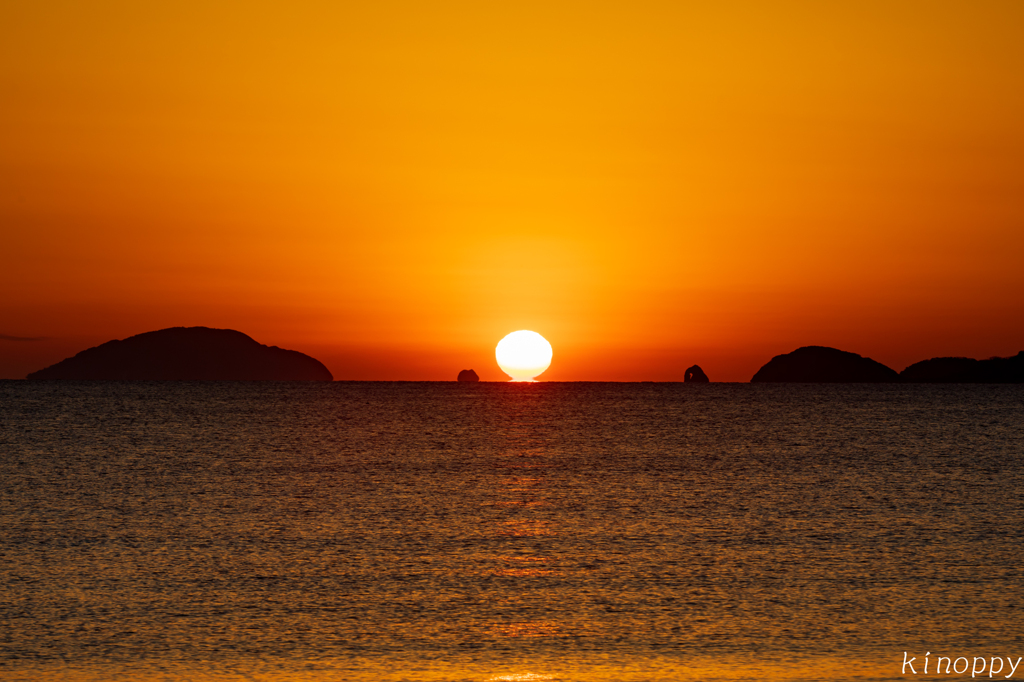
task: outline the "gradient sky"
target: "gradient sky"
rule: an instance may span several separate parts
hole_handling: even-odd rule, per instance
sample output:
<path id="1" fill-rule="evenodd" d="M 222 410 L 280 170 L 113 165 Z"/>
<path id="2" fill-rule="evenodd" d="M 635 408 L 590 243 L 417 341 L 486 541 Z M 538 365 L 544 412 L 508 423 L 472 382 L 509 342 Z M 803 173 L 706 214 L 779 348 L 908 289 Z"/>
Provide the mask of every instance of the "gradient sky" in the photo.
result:
<path id="1" fill-rule="evenodd" d="M 0 378 L 17 378 L 102 341 L 171 326 L 238 328 L 263 343 L 305 351 L 324 361 L 338 379 L 453 379 L 460 369 L 473 367 L 484 380 L 504 378 L 494 361 L 494 344 L 513 329 L 540 331 L 555 347 L 548 380 L 681 380 L 687 366 L 698 362 L 714 381 L 746 381 L 770 357 L 807 344 L 829 345 L 872 357 L 898 370 L 926 357 L 1011 355 L 1024 345 L 1024 2 L 773 3 L 587 2 L 74 2 L 5 0 L 0 9 Z"/>

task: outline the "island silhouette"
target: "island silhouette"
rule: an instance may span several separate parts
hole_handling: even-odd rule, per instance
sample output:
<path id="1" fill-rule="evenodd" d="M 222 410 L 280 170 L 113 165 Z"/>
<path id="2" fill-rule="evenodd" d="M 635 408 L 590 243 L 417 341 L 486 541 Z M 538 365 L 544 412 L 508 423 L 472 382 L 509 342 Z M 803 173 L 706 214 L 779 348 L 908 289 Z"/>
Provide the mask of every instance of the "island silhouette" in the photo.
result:
<path id="1" fill-rule="evenodd" d="M 758 370 L 752 378 L 750 383 L 777 382 L 842 383 L 891 383 L 900 381 L 899 373 L 878 362 L 851 352 L 820 346 L 807 346 L 796 349 L 790 353 L 776 356 Z"/>
<path id="2" fill-rule="evenodd" d="M 333 376 L 321 362 L 301 352 L 263 345 L 240 331 L 203 327 L 176 327 L 139 334 L 122 340 L 113 340 L 86 350 L 46 368 L 28 375 L 28 380 L 156 380 L 189 381 L 219 380 L 224 381 L 280 380 L 291 381 L 333 381 Z"/>

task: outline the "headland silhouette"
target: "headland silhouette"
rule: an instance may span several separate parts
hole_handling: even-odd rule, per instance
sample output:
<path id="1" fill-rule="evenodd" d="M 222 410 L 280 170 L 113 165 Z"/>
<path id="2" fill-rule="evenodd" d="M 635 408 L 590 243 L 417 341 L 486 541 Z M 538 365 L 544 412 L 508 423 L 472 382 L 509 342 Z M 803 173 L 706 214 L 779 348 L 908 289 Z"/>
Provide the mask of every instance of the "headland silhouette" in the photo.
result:
<path id="1" fill-rule="evenodd" d="M 930 383 L 1024 383 L 1024 350 L 1014 356 L 1006 358 L 994 357 L 982 360 L 962 357 L 940 357 L 922 361 L 909 366 L 900 373 L 901 379 L 907 382 Z"/>
<path id="2" fill-rule="evenodd" d="M 966 358 L 934 358 L 916 363 L 898 372 L 872 359 L 849 352 L 823 346 L 807 346 L 775 357 L 759 369 L 751 379 L 752 383 L 990 383 L 1024 383 L 1024 350 L 1011 358 L 992 358 L 985 360 Z"/>
<path id="3" fill-rule="evenodd" d="M 176 327 L 139 334 L 122 340 L 114 340 L 83 351 L 56 364 L 28 375 L 29 380 L 149 380 L 192 381 L 212 380 L 235 381 L 270 380 L 303 381 L 333 381 L 333 376 L 321 362 L 301 352 L 263 345 L 240 331 L 202 327 Z"/>

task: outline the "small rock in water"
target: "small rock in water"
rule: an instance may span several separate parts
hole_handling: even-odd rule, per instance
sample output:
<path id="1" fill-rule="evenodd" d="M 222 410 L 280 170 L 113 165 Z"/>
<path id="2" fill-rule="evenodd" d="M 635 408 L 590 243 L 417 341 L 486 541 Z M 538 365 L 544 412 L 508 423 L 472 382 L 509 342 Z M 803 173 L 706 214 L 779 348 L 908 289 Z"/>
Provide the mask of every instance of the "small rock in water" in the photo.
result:
<path id="1" fill-rule="evenodd" d="M 709 383 L 709 379 L 702 369 L 697 365 L 693 365 L 687 369 L 684 375 L 684 382 L 691 383 Z"/>
<path id="2" fill-rule="evenodd" d="M 478 382 L 479 378 L 473 369 L 467 369 L 462 371 L 458 374 L 457 381 L 460 382 Z"/>

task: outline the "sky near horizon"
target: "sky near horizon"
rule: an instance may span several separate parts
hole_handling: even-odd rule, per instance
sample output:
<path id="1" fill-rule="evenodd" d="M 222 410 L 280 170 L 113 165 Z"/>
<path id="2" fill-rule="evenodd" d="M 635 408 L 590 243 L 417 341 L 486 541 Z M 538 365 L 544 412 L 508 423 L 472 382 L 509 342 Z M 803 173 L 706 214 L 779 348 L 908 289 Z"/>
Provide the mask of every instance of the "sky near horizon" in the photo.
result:
<path id="1" fill-rule="evenodd" d="M 168 326 L 235 328 L 266 344 L 301 350 L 322 360 L 338 379 L 450 380 L 467 367 L 486 380 L 502 380 L 493 349 L 507 332 L 530 328 L 551 341 L 555 358 L 542 380 L 677 380 L 695 362 L 715 381 L 746 381 L 771 357 L 803 345 L 828 345 L 869 356 L 898 370 L 927 357 L 1012 355 L 1024 348 L 1024 10 L 1022 2 L 524 2 L 508 5 L 462 2 L 8 2 L 0 10 L 0 378 L 18 378 L 95 344 Z"/>

